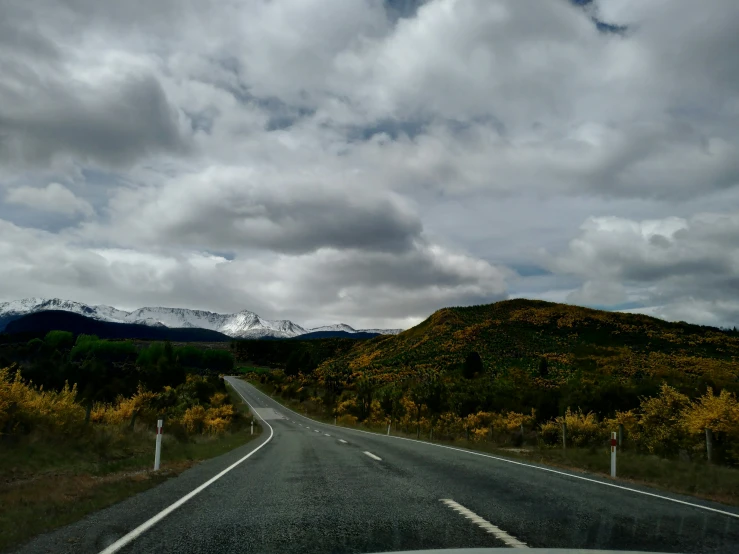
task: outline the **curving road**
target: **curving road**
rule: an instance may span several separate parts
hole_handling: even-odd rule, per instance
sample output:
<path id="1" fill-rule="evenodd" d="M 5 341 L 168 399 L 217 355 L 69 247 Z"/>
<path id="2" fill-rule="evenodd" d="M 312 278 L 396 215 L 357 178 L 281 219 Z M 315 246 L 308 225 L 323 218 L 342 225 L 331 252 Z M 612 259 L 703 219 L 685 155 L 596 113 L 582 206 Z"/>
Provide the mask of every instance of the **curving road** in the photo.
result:
<path id="1" fill-rule="evenodd" d="M 634 490 L 611 486 L 614 482 L 456 449 L 317 423 L 285 408 L 241 379 L 227 379 L 265 422 L 263 437 L 230 453 L 204 463 L 159 486 L 59 530 L 37 538 L 18 552 L 62 552 L 181 553 L 208 552 L 351 553 L 465 547 L 594 548 L 664 552 L 739 553 L 739 511 L 725 506 L 642 488 Z M 210 484 L 182 503 L 181 498 L 211 480 Z"/>

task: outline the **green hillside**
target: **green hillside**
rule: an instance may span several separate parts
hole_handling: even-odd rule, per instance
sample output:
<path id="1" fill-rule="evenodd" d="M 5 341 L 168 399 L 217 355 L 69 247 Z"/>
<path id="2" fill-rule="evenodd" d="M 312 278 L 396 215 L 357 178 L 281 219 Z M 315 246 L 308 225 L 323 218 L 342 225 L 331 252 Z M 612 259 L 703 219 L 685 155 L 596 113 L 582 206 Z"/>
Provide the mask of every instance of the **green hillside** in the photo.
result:
<path id="1" fill-rule="evenodd" d="M 360 424 L 385 429 L 389 423 L 397 432 L 448 440 L 462 440 L 506 445 L 526 443 L 549 447 L 562 444 L 562 424 L 567 424 L 567 442 L 576 447 L 601 448 L 621 425 L 629 450 L 664 456 L 680 456 L 698 460 L 705 458 L 707 429 L 711 430 L 714 460 L 739 465 L 739 403 L 735 395 L 739 387 L 739 333 L 683 323 L 672 323 L 642 315 L 608 312 L 555 303 L 517 299 L 488 305 L 441 309 L 419 325 L 396 336 L 383 336 L 364 341 L 293 343 L 289 354 L 281 345 L 247 347 L 261 351 L 262 363 L 278 369 L 249 376 L 288 402 L 297 402 L 307 413 L 334 418 L 343 425 Z"/>
<path id="2" fill-rule="evenodd" d="M 638 405 L 639 396 L 656 394 L 663 380 L 689 396 L 703 394 L 708 386 L 735 391 L 739 388 L 739 334 L 708 327 L 668 322 L 643 315 L 609 312 L 541 301 L 518 299 L 479 306 L 441 309 L 417 326 L 395 336 L 384 336 L 360 342 L 344 353 L 324 362 L 315 372 L 320 379 L 339 379 L 348 386 L 360 378 L 370 378 L 379 385 L 430 373 L 442 374 L 449 381 L 468 381 L 469 394 L 475 397 L 468 409 L 518 409 L 537 408 L 541 416 L 549 417 L 563 413 L 567 406 L 579 407 L 606 415 L 618 409 L 629 409 Z M 473 379 L 463 379 L 465 361 L 472 351 L 478 353 L 482 361 L 482 368 Z M 495 405 L 495 396 L 504 397 Z"/>

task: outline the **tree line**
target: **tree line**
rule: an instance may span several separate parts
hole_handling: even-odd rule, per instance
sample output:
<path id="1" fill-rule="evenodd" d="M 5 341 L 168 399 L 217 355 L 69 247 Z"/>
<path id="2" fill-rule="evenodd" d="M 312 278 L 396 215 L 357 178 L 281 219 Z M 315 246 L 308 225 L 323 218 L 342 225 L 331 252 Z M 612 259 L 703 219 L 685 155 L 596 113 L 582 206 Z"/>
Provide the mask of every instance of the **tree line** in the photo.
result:
<path id="1" fill-rule="evenodd" d="M 76 387 L 76 401 L 85 406 L 88 421 L 94 403 L 110 403 L 121 397 L 133 397 L 140 388 L 153 393 L 160 393 L 167 387 L 175 388 L 185 383 L 187 375 L 214 376 L 223 373 L 231 373 L 234 368 L 234 357 L 228 350 L 210 349 L 206 350 L 190 345 L 175 347 L 169 342 L 155 342 L 141 348 L 129 340 L 104 340 L 92 335 L 81 334 L 75 337 L 70 331 L 51 331 L 43 339 L 35 338 L 25 343 L 5 344 L 0 351 L 0 368 L 13 366 L 19 369 L 24 379 L 46 390 L 60 391 L 67 385 Z"/>

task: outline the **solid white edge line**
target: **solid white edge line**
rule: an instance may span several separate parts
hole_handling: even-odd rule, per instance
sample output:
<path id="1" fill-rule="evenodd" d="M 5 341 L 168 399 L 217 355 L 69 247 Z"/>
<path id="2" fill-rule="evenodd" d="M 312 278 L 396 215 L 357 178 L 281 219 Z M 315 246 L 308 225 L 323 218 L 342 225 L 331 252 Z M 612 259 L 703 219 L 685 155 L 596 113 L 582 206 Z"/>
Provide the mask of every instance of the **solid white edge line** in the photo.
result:
<path id="1" fill-rule="evenodd" d="M 397 436 L 370 432 L 321 422 L 306 417 L 285 407 L 296 415 L 314 423 L 353 432 L 363 433 L 378 437 L 409 441 L 432 447 L 449 449 L 471 455 L 479 456 L 507 463 L 561 475 L 601 485 L 615 488 L 664 500 L 704 510 L 739 519 L 739 513 L 734 513 L 656 494 L 627 487 L 565 472 L 491 455 L 469 450 Z M 260 394 L 264 394 L 248 382 L 247 384 Z"/>
<path id="2" fill-rule="evenodd" d="M 368 451 L 364 451 L 363 453 L 369 457 L 373 459 L 378 461 L 382 461 L 382 459 Z"/>
<path id="3" fill-rule="evenodd" d="M 451 499 L 440 499 L 441 502 L 471 521 L 487 532 L 492 534 L 508 546 L 518 548 L 528 548 L 528 545 L 509 534 L 498 527 L 470 510 Z"/>
<path id="4" fill-rule="evenodd" d="M 264 442 L 237 461 L 180 499 L 134 529 L 100 552 L 99 554 L 113 554 L 131 542 L 168 515 L 227 473 L 236 467 L 268 443 L 273 438 L 274 432 L 272 427 L 255 411 L 254 412 L 267 426 L 270 430 L 270 435 Z M 254 409 L 241 392 L 235 387 L 229 383 L 237 393 L 252 410 Z"/>

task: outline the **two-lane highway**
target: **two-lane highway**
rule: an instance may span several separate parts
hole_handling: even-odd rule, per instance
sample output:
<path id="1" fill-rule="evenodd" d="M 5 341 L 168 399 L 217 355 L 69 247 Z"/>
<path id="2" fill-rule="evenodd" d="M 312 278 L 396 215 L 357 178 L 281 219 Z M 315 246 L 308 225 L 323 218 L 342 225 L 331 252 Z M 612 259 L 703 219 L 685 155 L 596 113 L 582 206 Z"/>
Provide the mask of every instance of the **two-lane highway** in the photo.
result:
<path id="1" fill-rule="evenodd" d="M 640 492 L 609 486 L 608 482 L 456 449 L 322 424 L 294 413 L 238 378 L 227 379 L 264 421 L 265 431 L 260 439 L 215 460 L 211 460 L 162 485 L 95 514 L 78 523 L 32 541 L 22 552 L 97 552 L 119 540 L 116 552 L 374 552 L 428 548 L 478 547 L 540 547 L 625 549 L 670 552 L 739 552 L 739 511 L 722 506 L 643 488 Z M 162 516 L 162 511 L 196 488 L 217 476 L 209 485 Z"/>

